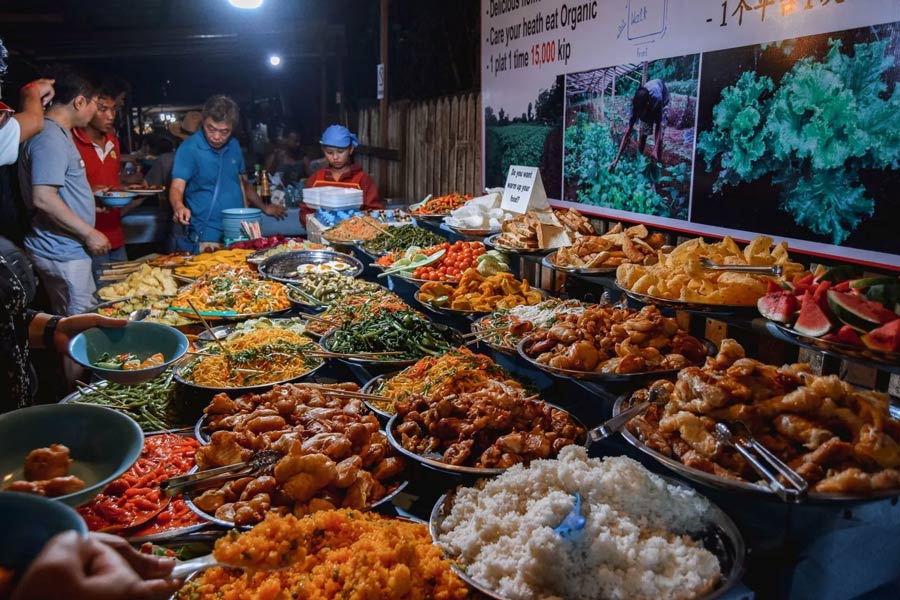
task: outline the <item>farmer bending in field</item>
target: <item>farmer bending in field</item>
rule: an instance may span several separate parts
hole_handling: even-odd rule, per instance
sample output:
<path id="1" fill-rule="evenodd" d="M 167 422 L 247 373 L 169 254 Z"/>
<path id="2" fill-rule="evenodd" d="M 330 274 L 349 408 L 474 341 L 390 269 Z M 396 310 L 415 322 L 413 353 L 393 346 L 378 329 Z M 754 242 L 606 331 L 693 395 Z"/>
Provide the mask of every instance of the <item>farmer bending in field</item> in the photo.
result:
<path id="1" fill-rule="evenodd" d="M 638 119 L 654 128 L 654 151 L 651 158 L 661 163 L 662 155 L 664 129 L 667 124 L 667 110 L 670 100 L 669 92 L 661 79 L 652 79 L 637 89 L 632 100 L 632 112 L 627 130 L 623 136 L 616 156 L 609 168 L 610 172 L 614 171 L 623 152 L 629 140 L 634 127 Z M 643 153 L 649 131 L 648 127 L 643 127 L 640 135 L 639 152 Z"/>

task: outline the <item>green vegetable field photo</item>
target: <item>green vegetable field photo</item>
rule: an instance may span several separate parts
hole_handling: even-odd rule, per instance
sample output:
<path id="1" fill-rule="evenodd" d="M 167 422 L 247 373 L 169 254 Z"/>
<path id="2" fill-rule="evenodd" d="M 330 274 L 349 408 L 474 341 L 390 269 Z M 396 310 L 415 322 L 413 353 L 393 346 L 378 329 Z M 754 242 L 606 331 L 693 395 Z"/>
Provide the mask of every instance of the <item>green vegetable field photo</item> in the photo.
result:
<path id="1" fill-rule="evenodd" d="M 698 134 L 691 221 L 889 253 L 900 253 L 900 236 L 896 235 L 900 214 L 900 45 L 895 24 L 788 40 L 776 43 L 704 54 L 698 121 Z"/>
<path id="2" fill-rule="evenodd" d="M 694 120 L 698 90 L 699 54 L 644 63 L 624 65 L 568 75 L 566 82 L 566 121 L 563 168 L 564 178 L 564 200 L 641 214 L 685 220 L 689 217 L 690 180 L 694 142 Z M 655 126 L 639 119 L 630 133 L 628 127 L 632 114 L 632 102 L 636 92 L 646 82 L 660 82 L 668 97 L 661 122 L 661 138 L 657 138 Z M 616 162 L 623 135 L 629 138 Z M 639 140 L 647 138 L 642 152 Z M 661 146 L 657 157 L 657 140 Z"/>

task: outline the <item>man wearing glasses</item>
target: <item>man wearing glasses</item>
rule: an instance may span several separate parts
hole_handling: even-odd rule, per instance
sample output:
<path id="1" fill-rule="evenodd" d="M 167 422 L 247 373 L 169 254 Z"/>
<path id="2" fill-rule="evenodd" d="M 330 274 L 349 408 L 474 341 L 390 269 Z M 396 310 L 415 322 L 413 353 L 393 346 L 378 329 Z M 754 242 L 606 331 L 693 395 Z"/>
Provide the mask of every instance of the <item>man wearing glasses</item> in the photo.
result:
<path id="1" fill-rule="evenodd" d="M 24 239 L 24 246 L 46 289 L 54 312 L 59 315 L 72 315 L 84 312 L 95 303 L 93 295 L 96 288 L 91 272 L 91 256 L 108 253 L 110 246 L 107 236 L 95 227 L 95 205 L 93 193 L 86 177 L 84 162 L 73 142 L 72 128 L 86 126 L 97 111 L 96 86 L 86 77 L 73 71 L 62 71 L 55 78 L 55 95 L 45 117 L 43 131 L 24 144 L 20 153 L 19 172 L 23 198 L 31 216 L 31 230 Z"/>
<path id="2" fill-rule="evenodd" d="M 228 96 L 217 95 L 208 99 L 203 107 L 201 128 L 178 147 L 175 157 L 169 199 L 173 209 L 173 221 L 187 229 L 175 239 L 175 248 L 180 251 L 198 252 L 221 247 L 224 240 L 222 210 L 243 207 L 245 199 L 268 215 L 283 218 L 286 212 L 283 206 L 265 204 L 247 182 L 243 157 L 239 144 L 232 135 L 239 116 L 237 104 Z"/>

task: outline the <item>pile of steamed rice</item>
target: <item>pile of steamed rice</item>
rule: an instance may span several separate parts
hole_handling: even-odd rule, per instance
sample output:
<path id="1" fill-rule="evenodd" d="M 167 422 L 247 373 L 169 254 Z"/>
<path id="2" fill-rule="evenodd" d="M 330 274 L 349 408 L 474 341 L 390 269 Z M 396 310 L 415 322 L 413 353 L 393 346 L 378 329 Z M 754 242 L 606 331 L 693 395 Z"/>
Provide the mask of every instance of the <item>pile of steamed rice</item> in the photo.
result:
<path id="1" fill-rule="evenodd" d="M 568 446 L 561 451 L 558 459 L 533 461 L 528 468 L 518 465 L 495 478 L 458 491 L 451 512 L 441 524 L 438 540 L 469 576 L 510 600 L 564 599 L 568 600 L 694 598 L 714 588 L 721 576 L 717 558 L 689 536 L 707 529 L 709 502 L 691 490 L 666 483 L 636 462 L 624 457 L 589 459 L 583 447 Z M 586 527 L 572 540 L 564 539 L 553 531 L 573 508 L 575 491 L 581 495 Z"/>

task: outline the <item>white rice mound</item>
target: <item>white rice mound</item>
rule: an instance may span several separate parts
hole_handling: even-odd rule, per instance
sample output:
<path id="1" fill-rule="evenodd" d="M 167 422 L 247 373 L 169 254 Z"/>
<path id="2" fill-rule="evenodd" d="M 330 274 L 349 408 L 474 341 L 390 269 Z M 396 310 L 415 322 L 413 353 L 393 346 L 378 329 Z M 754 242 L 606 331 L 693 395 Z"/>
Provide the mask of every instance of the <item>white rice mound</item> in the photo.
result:
<path id="1" fill-rule="evenodd" d="M 628 457 L 588 458 L 585 448 L 570 445 L 560 452 L 558 459 L 533 461 L 528 468 L 518 465 L 474 488 L 460 488 L 451 511 L 440 527 L 439 542 L 470 576 L 510 600 L 691 599 L 711 590 L 721 578 L 718 558 L 686 534 L 701 532 L 707 523 L 708 501 L 691 490 L 668 484 Z M 573 508 L 575 491 L 581 494 L 586 527 L 574 540 L 565 540 L 552 531 Z"/>

